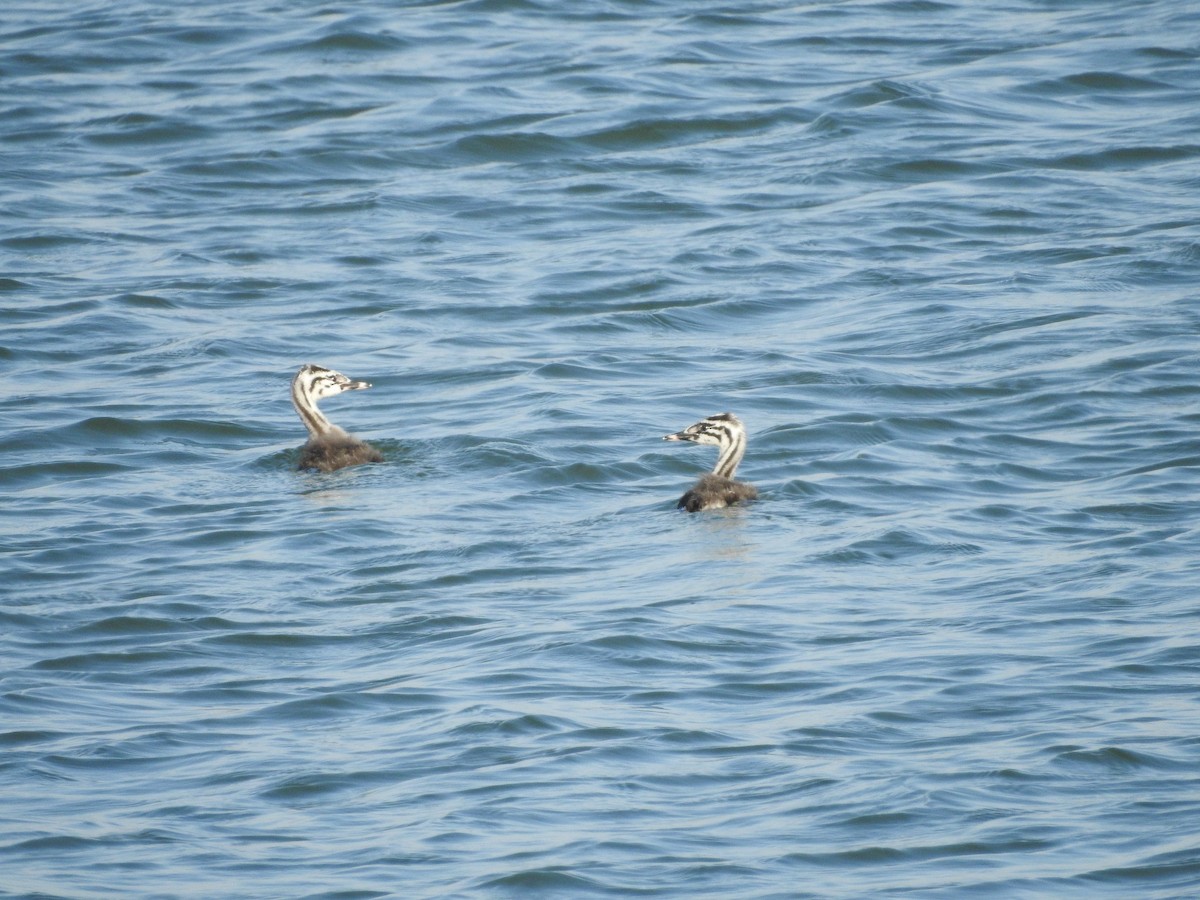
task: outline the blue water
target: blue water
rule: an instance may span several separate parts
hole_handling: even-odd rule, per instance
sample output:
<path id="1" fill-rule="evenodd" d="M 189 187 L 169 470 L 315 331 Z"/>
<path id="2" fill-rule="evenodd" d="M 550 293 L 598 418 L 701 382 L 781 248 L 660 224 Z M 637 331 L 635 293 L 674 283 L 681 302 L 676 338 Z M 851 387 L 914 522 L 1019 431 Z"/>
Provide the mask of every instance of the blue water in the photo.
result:
<path id="1" fill-rule="evenodd" d="M 0 891 L 12 897 L 1197 897 L 1200 875 L 1200 9 L 1185 0 L 783 3 L 478 0 L 406 3 L 17 3 L 0 15 Z M 375 385 L 324 404 L 333 420 L 380 447 L 387 462 L 324 475 L 294 471 L 304 432 L 287 399 L 291 374 L 313 361 Z M 688 516 L 673 504 L 715 454 L 660 437 L 723 410 L 738 413 L 751 433 L 740 475 L 761 490 L 755 505 Z"/>

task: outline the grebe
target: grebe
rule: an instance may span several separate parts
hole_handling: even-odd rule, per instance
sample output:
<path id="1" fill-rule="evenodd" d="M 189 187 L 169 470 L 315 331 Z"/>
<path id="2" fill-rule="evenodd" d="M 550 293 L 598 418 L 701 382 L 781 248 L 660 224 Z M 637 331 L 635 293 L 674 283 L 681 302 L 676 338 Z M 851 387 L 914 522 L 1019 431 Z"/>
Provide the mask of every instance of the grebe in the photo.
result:
<path id="1" fill-rule="evenodd" d="M 750 484 L 733 480 L 734 473 L 744 454 L 746 446 L 746 433 L 742 422 L 730 412 L 707 417 L 677 433 L 665 435 L 663 441 L 685 441 L 719 447 L 717 462 L 712 472 L 702 476 L 679 501 L 676 507 L 690 512 L 725 507 L 746 500 L 757 498 L 757 490 Z"/>
<path id="2" fill-rule="evenodd" d="M 352 436 L 328 420 L 317 408 L 318 401 L 351 390 L 371 388 L 370 382 L 353 381 L 343 374 L 318 365 L 309 364 L 302 367 L 293 379 L 291 386 L 291 399 L 309 434 L 309 439 L 301 450 L 298 469 L 316 469 L 322 472 L 329 472 L 348 466 L 371 462 L 383 462 L 383 456 L 376 448 Z"/>

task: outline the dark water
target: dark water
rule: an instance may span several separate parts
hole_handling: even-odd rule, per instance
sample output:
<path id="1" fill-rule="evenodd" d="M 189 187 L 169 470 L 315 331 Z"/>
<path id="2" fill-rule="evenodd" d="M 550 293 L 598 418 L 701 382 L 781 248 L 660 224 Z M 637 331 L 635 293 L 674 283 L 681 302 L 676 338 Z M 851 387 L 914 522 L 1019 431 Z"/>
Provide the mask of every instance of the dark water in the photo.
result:
<path id="1" fill-rule="evenodd" d="M 397 4 L 135 3 L 9 4 L 0 18 L 0 485 L 0 891 L 39 897 L 1190 897 L 1200 894 L 1200 201 L 1200 11 L 1189 2 L 550 3 L 509 0 Z M 324 475 L 293 471 L 304 434 L 286 396 L 291 373 L 312 360 L 375 384 L 324 406 L 336 421 L 380 446 L 387 463 Z M 751 429 L 742 475 L 762 491 L 753 507 L 686 516 L 672 504 L 714 454 L 659 437 L 727 409 Z"/>

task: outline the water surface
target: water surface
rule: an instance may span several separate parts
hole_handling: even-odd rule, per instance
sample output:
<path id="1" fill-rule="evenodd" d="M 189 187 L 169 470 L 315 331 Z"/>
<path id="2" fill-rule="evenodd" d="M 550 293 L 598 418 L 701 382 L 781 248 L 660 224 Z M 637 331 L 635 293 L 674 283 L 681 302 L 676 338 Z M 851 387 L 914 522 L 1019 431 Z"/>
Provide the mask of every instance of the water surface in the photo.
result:
<path id="1" fill-rule="evenodd" d="M 0 367 L 0 558 L 0 880 L 10 896 L 49 897 L 1188 897 L 1200 892 L 1200 563 L 1200 398 L 1199 13 L 1180 0 L 1135 2 L 545 3 L 499 0 L 339 6 L 227 2 L 186 9 L 135 1 L 124 5 L 16 3 L 0 22 Z M 381 448 L 387 462 L 325 475 L 294 471 L 303 432 L 287 398 L 288 379 L 306 361 L 332 366 L 375 387 L 326 402 L 331 418 Z M 713 455 L 660 437 L 728 409 L 751 429 L 742 475 L 761 489 L 753 506 L 688 517 L 673 504 Z"/>

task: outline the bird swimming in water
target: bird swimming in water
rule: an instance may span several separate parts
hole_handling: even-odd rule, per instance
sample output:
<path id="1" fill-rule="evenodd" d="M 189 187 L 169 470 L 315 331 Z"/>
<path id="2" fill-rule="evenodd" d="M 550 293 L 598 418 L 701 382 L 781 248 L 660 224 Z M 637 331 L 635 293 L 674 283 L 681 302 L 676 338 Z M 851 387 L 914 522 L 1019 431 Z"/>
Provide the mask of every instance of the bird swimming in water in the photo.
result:
<path id="1" fill-rule="evenodd" d="M 676 433 L 665 435 L 663 441 L 685 441 L 718 447 L 718 459 L 711 473 L 703 475 L 679 501 L 676 507 L 692 512 L 729 506 L 741 501 L 752 500 L 757 497 L 757 490 L 750 484 L 733 480 L 734 473 L 744 454 L 746 446 L 746 433 L 742 422 L 732 413 L 723 413 L 708 417 Z"/>
<path id="2" fill-rule="evenodd" d="M 370 382 L 352 380 L 340 373 L 318 365 L 309 364 L 302 367 L 293 379 L 291 386 L 291 399 L 309 434 L 309 439 L 301 450 L 298 469 L 314 469 L 324 472 L 331 472 L 344 467 L 370 462 L 383 462 L 383 456 L 376 448 L 354 437 L 328 420 L 317 408 L 318 401 L 351 390 L 371 388 Z"/>

